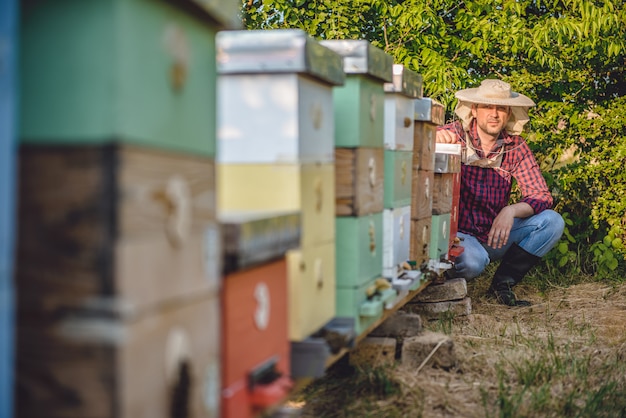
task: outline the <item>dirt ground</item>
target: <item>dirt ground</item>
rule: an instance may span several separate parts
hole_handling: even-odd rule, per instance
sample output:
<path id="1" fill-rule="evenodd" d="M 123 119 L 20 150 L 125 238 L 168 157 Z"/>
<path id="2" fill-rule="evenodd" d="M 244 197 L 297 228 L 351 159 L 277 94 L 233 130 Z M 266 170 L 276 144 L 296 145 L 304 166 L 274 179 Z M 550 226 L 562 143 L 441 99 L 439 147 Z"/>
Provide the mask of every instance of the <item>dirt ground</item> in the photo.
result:
<path id="1" fill-rule="evenodd" d="M 496 304 L 484 296 L 485 283 L 469 284 L 467 289 L 473 303 L 471 316 L 435 320 L 424 324 L 423 328 L 451 335 L 458 364 L 448 371 L 425 366 L 417 373 L 397 365 L 382 372 L 351 371 L 341 362 L 327 371 L 327 375 L 308 386 L 296 400 L 288 402 L 289 410 L 302 417 L 392 417 L 589 416 L 626 417 L 626 284 L 586 283 L 564 288 L 553 288 L 544 294 L 522 287 L 516 289 L 518 297 L 533 302 L 531 307 L 511 308 Z"/>

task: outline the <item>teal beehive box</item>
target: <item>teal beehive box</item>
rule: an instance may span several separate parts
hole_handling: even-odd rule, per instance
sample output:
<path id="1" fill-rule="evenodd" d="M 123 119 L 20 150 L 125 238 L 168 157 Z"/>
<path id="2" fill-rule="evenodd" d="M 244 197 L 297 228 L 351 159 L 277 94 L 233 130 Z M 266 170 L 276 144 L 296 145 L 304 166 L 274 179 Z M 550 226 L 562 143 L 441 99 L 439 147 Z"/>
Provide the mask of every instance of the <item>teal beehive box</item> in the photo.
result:
<path id="1" fill-rule="evenodd" d="M 383 248 L 383 216 L 382 212 L 359 217 L 336 217 L 336 283 L 338 288 L 348 287 L 352 288 L 357 287 L 371 280 L 382 275 Z"/>
<path id="2" fill-rule="evenodd" d="M 413 152 L 409 151 L 402 151 L 384 150 L 384 208 L 389 209 L 410 205 L 411 201 L 412 183 L 412 164 Z"/>
<path id="3" fill-rule="evenodd" d="M 338 288 L 336 294 L 336 313 L 338 318 L 353 318 L 355 323 L 355 333 L 357 336 L 362 334 L 379 319 L 383 316 L 386 305 L 392 302 L 397 296 L 397 292 L 393 289 L 389 288 L 382 290 L 376 290 L 376 278 L 353 288 Z"/>
<path id="4" fill-rule="evenodd" d="M 340 54 L 343 59 L 343 66 L 346 77 L 345 84 L 334 89 L 333 96 L 335 111 L 335 147 L 383 147 L 384 139 L 384 112 L 385 102 L 384 83 L 392 81 L 392 74 L 393 58 L 382 50 L 375 47 L 365 40 L 328 40 L 320 41 L 322 45 Z"/>
<path id="5" fill-rule="evenodd" d="M 174 2 L 144 0 L 58 1 L 51 2 L 31 2 L 22 10 L 21 41 L 21 111 L 20 130 L 22 143 L 51 144 L 100 144 L 110 142 L 122 142 L 210 156 L 215 154 L 216 118 L 216 75 L 215 34 L 223 25 L 223 18 L 212 19 L 206 8 L 182 8 Z M 226 4 L 237 3 L 233 0 L 220 2 Z"/>
<path id="6" fill-rule="evenodd" d="M 430 242 L 430 259 L 439 260 L 446 258 L 449 248 L 450 226 L 451 217 L 449 212 L 446 214 L 432 215 L 431 241 Z"/>

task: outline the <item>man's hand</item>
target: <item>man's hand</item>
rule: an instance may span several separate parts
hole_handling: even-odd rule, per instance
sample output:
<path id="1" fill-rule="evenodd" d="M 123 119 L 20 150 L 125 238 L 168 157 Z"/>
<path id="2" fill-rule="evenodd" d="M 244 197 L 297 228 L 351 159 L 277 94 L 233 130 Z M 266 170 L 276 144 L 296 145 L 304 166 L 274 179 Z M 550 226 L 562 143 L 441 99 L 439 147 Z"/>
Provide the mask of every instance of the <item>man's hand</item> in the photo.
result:
<path id="1" fill-rule="evenodd" d="M 436 132 L 436 142 L 439 143 L 452 143 L 450 144 L 458 143 L 459 141 L 457 134 L 452 131 L 441 129 Z"/>
<path id="2" fill-rule="evenodd" d="M 515 210 L 510 206 L 505 206 L 496 217 L 489 232 L 487 244 L 494 249 L 502 248 L 508 242 L 509 236 L 515 217 Z"/>
<path id="3" fill-rule="evenodd" d="M 526 218 L 534 214 L 534 209 L 528 204 L 524 202 L 519 202 L 503 208 L 496 217 L 489 232 L 487 244 L 491 247 L 495 249 L 501 248 L 507 244 L 509 237 L 515 218 Z"/>

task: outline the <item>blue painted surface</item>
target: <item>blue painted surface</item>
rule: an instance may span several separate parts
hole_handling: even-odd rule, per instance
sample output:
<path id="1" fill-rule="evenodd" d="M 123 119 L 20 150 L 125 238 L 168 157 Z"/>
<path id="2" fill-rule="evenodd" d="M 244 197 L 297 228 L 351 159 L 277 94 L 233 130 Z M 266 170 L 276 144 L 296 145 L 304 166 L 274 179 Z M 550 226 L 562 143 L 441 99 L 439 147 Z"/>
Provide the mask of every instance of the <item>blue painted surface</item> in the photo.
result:
<path id="1" fill-rule="evenodd" d="M 16 89 L 17 81 L 16 76 L 17 30 L 17 0 L 0 0 L 0 7 L 0 418 L 10 418 L 13 414 L 14 346 L 14 324 L 15 320 L 13 275 L 15 196 L 16 119 L 17 99 Z"/>

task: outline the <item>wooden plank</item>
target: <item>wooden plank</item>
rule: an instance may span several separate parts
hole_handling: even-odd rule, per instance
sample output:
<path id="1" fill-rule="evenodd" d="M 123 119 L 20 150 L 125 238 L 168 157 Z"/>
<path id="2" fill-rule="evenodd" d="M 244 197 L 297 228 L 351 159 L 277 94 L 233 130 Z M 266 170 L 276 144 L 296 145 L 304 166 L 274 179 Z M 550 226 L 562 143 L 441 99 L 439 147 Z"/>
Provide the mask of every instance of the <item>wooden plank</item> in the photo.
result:
<path id="1" fill-rule="evenodd" d="M 450 213 L 452 211 L 454 187 L 454 173 L 434 173 L 433 203 L 432 214 L 436 215 Z"/>
<path id="2" fill-rule="evenodd" d="M 418 220 L 432 215 L 434 176 L 434 171 L 418 170 L 413 170 L 412 175 L 412 185 L 411 208 L 411 218 Z"/>
<path id="3" fill-rule="evenodd" d="M 411 220 L 411 229 L 410 252 L 409 259 L 415 261 L 418 266 L 429 261 L 432 221 L 432 217 L 430 216 L 419 220 Z"/>
<path id="4" fill-rule="evenodd" d="M 434 170 L 436 146 L 435 144 L 436 132 L 436 126 L 428 122 L 416 121 L 414 131 L 414 166 L 421 170 L 426 170 L 430 171 Z"/>
<path id="5" fill-rule="evenodd" d="M 384 150 L 380 148 L 335 148 L 335 174 L 336 216 L 361 216 L 374 213 L 382 212 L 384 193 Z"/>

